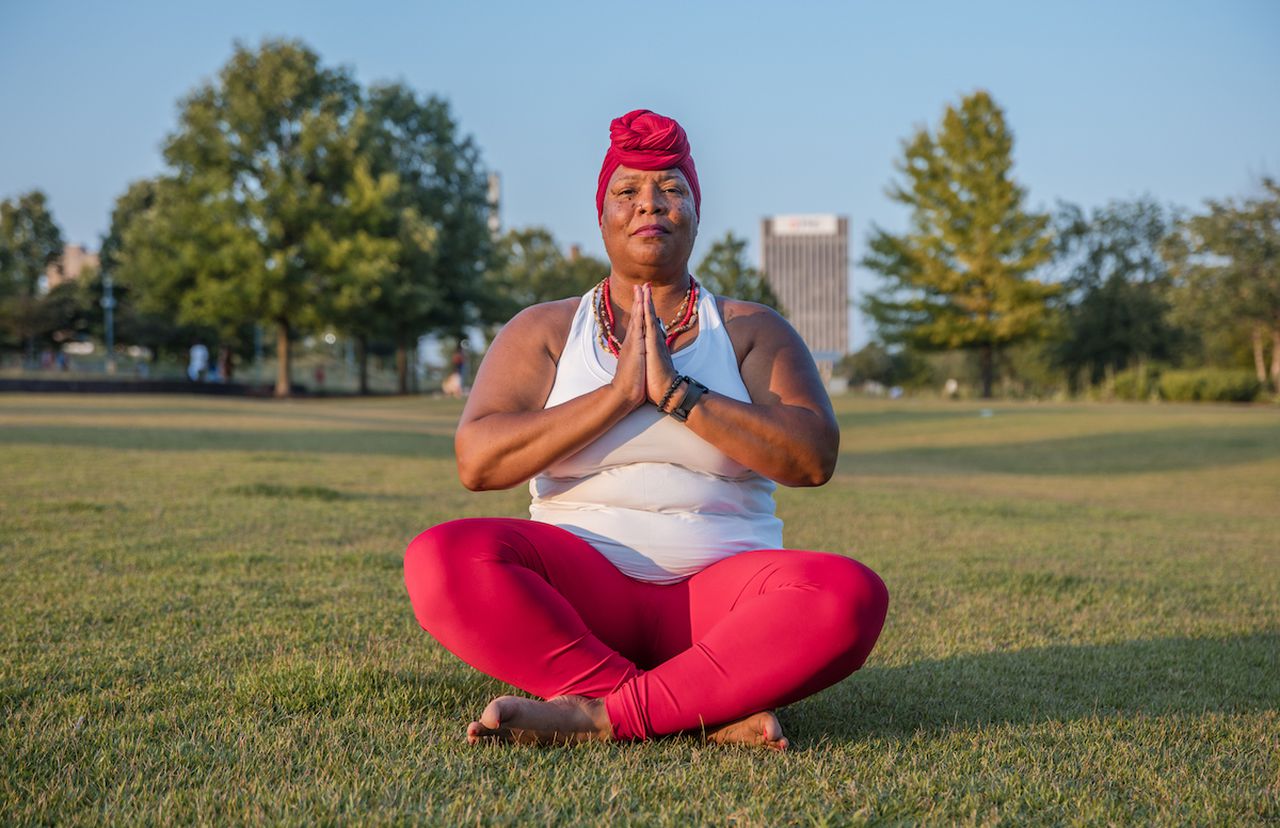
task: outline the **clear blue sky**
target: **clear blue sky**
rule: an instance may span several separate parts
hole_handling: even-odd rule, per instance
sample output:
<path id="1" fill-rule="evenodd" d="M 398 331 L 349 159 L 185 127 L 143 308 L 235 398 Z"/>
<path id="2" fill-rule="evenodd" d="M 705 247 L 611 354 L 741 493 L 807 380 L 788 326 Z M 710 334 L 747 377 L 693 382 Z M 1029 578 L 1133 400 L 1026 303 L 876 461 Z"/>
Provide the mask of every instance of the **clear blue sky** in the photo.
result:
<path id="1" fill-rule="evenodd" d="M 837 212 L 851 216 L 853 257 L 861 256 L 870 224 L 899 230 L 906 215 L 884 197 L 902 141 L 916 126 L 936 124 L 944 106 L 978 87 L 992 91 L 1016 133 L 1015 174 L 1028 189 L 1031 206 L 1049 208 L 1060 198 L 1090 207 L 1145 194 L 1190 209 L 1205 199 L 1251 194 L 1262 174 L 1280 177 L 1280 7 L 1276 0 L 909 3 L 710 2 L 649 4 L 473 2 L 318 2 L 118 3 L 0 0 L 0 199 L 37 187 L 45 190 L 67 238 L 97 248 L 115 198 L 130 181 L 162 171 L 160 144 L 174 127 L 180 97 L 214 76 L 238 38 L 252 44 L 270 35 L 303 39 L 330 63 L 351 66 L 362 83 L 396 78 L 446 98 L 504 181 L 503 221 L 509 226 L 546 225 L 560 241 L 601 255 L 592 200 L 610 118 L 640 106 L 678 117 L 691 137 L 705 195 L 698 258 L 711 240 L 730 229 L 757 244 L 761 216 L 784 212 Z M 871 275 L 855 267 L 855 290 L 870 284 Z M 853 337 L 859 345 L 868 333 L 858 321 Z"/>

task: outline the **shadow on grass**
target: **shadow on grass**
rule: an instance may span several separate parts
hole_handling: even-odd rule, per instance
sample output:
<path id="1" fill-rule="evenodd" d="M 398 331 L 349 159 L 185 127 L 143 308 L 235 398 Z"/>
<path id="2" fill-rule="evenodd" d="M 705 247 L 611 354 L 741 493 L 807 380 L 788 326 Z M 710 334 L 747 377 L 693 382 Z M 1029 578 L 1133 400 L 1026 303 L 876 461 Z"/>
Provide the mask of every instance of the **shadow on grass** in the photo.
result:
<path id="1" fill-rule="evenodd" d="M 224 490 L 226 494 L 255 498 L 273 498 L 315 500 L 329 502 L 341 500 L 392 500 L 414 502 L 418 500 L 415 496 L 403 495 L 372 494 L 338 490 L 328 487 L 311 485 L 293 486 L 269 483 L 254 483 L 235 486 Z"/>
<path id="2" fill-rule="evenodd" d="M 869 736 L 907 736 L 921 731 L 935 732 L 958 726 L 1076 720 L 1094 716 L 1262 712 L 1280 709 L 1280 633 L 1260 633 L 1226 638 L 1140 640 L 1100 646 L 1058 646 L 1005 653 L 990 653 L 919 662 L 901 667 L 868 667 L 843 684 L 794 706 L 787 719 L 806 740 L 826 737 L 855 740 Z"/>
<path id="3" fill-rule="evenodd" d="M 426 421 L 441 421 L 452 427 L 459 417 L 461 405 L 457 404 L 458 410 L 447 409 L 441 410 L 405 409 L 379 415 L 350 413 L 332 400 L 296 400 L 286 403 L 270 399 L 234 398 L 216 398 L 189 405 L 163 405 L 150 400 L 127 401 L 111 406 L 80 405 L 78 401 L 62 405 L 12 404 L 5 406 L 3 413 L 31 417 L 50 416 L 103 417 L 185 415 L 205 417 L 214 416 L 231 420 L 252 418 L 286 420 L 292 422 L 307 421 L 379 428 L 394 425 L 414 426 Z M 350 398 L 354 404 L 373 402 L 378 398 Z"/>
<path id="4" fill-rule="evenodd" d="M 376 454 L 413 457 L 453 458 L 453 435 L 405 431 L 367 430 L 311 430 L 293 429 L 274 431 L 223 429 L 156 428 L 136 429 L 113 427 L 9 426 L 0 431 L 0 445 L 24 445 L 67 446 L 135 450 L 313 452 L 337 454 Z"/>
<path id="5" fill-rule="evenodd" d="M 979 473 L 1001 473 L 1035 475 L 1074 475 L 1148 473 L 1216 467 L 1280 457 L 1280 423 L 1222 428 L 1187 427 L 1133 432 L 1120 432 L 1005 444 L 906 448 L 880 452 L 850 452 L 840 455 L 841 471 L 852 474 L 881 475 Z"/>

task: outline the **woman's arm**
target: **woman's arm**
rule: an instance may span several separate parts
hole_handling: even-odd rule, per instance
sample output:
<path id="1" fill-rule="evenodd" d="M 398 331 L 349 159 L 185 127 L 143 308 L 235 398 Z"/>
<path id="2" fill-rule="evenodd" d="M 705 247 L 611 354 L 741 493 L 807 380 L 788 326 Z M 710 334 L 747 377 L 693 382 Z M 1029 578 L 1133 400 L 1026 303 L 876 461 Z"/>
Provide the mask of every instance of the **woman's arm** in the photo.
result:
<path id="1" fill-rule="evenodd" d="M 581 449 L 645 401 L 643 315 L 633 314 L 619 359 L 619 368 L 611 384 L 551 408 L 543 408 L 554 382 L 557 360 L 569 327 L 576 300 L 534 306 L 523 311 L 508 323 L 491 345 L 481 365 L 455 435 L 455 450 L 461 483 L 473 491 L 510 488 L 533 477 L 553 463 Z"/>
<path id="2" fill-rule="evenodd" d="M 766 477 L 788 486 L 818 486 L 828 481 L 834 470 L 839 448 L 839 430 L 830 401 L 808 349 L 794 329 L 772 309 L 752 303 L 726 300 L 724 318 L 739 360 L 741 376 L 752 401 L 746 404 L 713 391 L 703 395 L 688 417 L 685 425 L 731 458 Z M 650 382 L 646 384 L 652 401 L 657 401 L 675 374 L 662 337 L 648 336 Z M 681 387 L 667 407 L 669 411 L 684 395 Z M 648 304 L 647 318 L 653 318 L 652 305 Z"/>

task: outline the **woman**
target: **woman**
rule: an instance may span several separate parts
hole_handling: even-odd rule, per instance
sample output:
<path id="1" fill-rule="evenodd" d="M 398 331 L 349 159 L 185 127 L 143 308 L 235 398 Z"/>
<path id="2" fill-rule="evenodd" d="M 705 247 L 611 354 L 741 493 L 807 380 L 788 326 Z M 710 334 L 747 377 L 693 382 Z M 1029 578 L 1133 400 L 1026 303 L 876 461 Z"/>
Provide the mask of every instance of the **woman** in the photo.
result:
<path id="1" fill-rule="evenodd" d="M 827 482 L 835 466 L 839 435 L 833 412 L 807 348 L 787 323 L 767 307 L 708 294 L 687 271 L 701 211 L 699 182 L 683 129 L 672 119 L 641 109 L 614 120 L 595 201 L 612 273 L 586 296 L 529 307 L 503 328 L 482 363 L 455 437 L 460 479 L 471 490 L 502 489 L 530 480 L 533 520 L 473 519 L 444 523 L 415 538 L 405 555 L 406 584 L 418 620 L 443 646 L 477 668 L 542 699 L 499 696 L 468 726 L 467 739 L 542 743 L 638 739 L 698 729 L 713 741 L 753 743 L 784 750 L 788 743 L 773 710 L 837 682 L 861 666 L 880 632 L 887 606 L 886 588 L 870 569 L 841 555 L 782 549 L 781 522 L 774 516 L 773 485 L 814 486 Z"/>

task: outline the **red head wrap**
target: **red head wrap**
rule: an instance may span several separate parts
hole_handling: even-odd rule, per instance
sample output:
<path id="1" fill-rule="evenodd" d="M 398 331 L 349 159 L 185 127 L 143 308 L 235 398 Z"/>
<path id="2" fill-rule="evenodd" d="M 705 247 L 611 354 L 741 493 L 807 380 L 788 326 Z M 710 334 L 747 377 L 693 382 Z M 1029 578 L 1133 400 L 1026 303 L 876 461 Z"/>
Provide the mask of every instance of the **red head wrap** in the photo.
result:
<path id="1" fill-rule="evenodd" d="M 685 130 L 673 119 L 642 109 L 633 111 L 613 120 L 610 127 L 610 147 L 605 155 L 599 176 L 596 200 L 598 216 L 602 216 L 606 188 L 613 173 L 620 165 L 643 170 L 679 169 L 684 175 L 691 189 L 696 209 L 700 217 L 701 192 L 696 171 Z"/>

